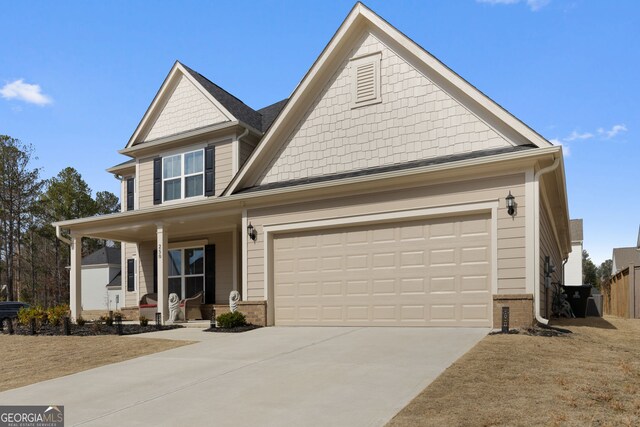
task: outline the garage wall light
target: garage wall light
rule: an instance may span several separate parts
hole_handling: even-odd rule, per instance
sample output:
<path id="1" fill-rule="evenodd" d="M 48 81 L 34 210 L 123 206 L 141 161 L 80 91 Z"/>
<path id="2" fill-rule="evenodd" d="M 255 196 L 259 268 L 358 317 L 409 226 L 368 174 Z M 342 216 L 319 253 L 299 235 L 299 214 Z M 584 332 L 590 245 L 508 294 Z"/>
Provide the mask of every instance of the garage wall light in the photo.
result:
<path id="1" fill-rule="evenodd" d="M 507 197 L 505 198 L 506 202 L 506 206 L 508 211 L 508 213 L 511 217 L 515 216 L 515 208 L 516 204 L 515 201 L 515 197 L 511 194 L 510 190 L 509 193 Z"/>
<path id="2" fill-rule="evenodd" d="M 257 230 L 253 227 L 251 223 L 249 223 L 249 224 L 247 227 L 247 234 L 250 239 L 255 242 L 257 239 Z"/>

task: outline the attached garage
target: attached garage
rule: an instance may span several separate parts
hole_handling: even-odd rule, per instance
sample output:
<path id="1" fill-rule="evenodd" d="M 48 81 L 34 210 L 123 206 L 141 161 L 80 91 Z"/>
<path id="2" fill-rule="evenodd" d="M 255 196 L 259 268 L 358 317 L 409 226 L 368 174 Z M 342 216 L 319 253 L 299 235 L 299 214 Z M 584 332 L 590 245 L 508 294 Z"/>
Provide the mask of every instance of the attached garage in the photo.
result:
<path id="1" fill-rule="evenodd" d="M 274 317 L 276 325 L 404 326 L 492 326 L 491 257 L 491 213 L 347 226 L 274 234 L 273 239 L 273 287 Z"/>

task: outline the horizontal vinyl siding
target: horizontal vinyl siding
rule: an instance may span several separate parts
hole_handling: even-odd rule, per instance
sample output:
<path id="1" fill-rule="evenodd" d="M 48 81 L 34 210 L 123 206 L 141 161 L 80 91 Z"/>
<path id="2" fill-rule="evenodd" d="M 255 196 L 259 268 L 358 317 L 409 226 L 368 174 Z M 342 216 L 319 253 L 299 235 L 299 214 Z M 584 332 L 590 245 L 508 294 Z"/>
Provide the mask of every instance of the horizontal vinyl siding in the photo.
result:
<path id="1" fill-rule="evenodd" d="M 139 175 L 138 184 L 138 204 L 139 210 L 153 206 L 153 164 L 154 158 L 146 158 L 139 161 L 138 171 Z"/>
<path id="2" fill-rule="evenodd" d="M 154 264 L 153 259 L 153 252 L 156 246 L 156 241 L 151 241 L 149 242 L 144 242 L 140 244 L 139 278 L 138 280 L 141 297 L 148 293 L 153 293 L 153 268 Z"/>
<path id="3" fill-rule="evenodd" d="M 497 237 L 498 243 L 498 293 L 507 294 L 525 294 L 525 201 L 524 174 L 515 174 L 510 176 L 488 178 L 462 182 L 436 185 L 336 199 L 330 199 L 319 201 L 301 201 L 294 205 L 282 206 L 252 210 L 248 212 L 249 219 L 258 232 L 258 241 L 248 243 L 248 259 L 247 296 L 248 300 L 264 300 L 264 257 L 263 224 L 278 224 L 361 215 L 384 212 L 433 207 L 494 200 L 499 200 Z M 507 214 L 504 199 L 510 190 L 515 197 L 518 207 L 517 217 L 513 218 Z"/>
<path id="4" fill-rule="evenodd" d="M 231 180 L 232 176 L 232 142 L 223 142 L 215 146 L 215 195 L 218 196 L 223 192 Z"/>
<path id="5" fill-rule="evenodd" d="M 257 141 L 248 141 L 242 140 L 240 146 L 239 167 L 242 167 L 249 157 L 257 145 Z"/>
<path id="6" fill-rule="evenodd" d="M 540 296 L 540 306 L 542 310 L 543 317 L 550 318 L 551 312 L 551 307 L 553 295 L 553 288 L 546 289 L 545 284 L 545 277 L 544 268 L 546 256 L 550 256 L 551 262 L 555 267 L 555 271 L 551 277 L 551 282 L 561 282 L 562 274 L 562 255 L 556 239 L 548 213 L 544 203 L 541 197 L 540 206 Z"/>

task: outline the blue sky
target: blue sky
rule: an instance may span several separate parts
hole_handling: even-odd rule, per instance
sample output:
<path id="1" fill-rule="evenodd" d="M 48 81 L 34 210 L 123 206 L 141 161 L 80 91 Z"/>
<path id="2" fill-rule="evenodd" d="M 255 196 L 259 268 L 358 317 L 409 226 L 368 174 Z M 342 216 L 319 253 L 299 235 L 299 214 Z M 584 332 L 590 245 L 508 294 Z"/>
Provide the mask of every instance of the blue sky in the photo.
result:
<path id="1" fill-rule="evenodd" d="M 68 165 L 77 168 L 94 191 L 107 190 L 118 193 L 118 182 L 103 170 L 126 159 L 116 152 L 125 145 L 176 58 L 208 77 L 256 109 L 288 97 L 353 6 L 353 1 L 161 1 L 57 2 L 3 1 L 3 36 L 0 45 L 0 132 L 35 145 L 38 165 L 49 178 Z M 639 221 L 640 199 L 635 191 L 640 154 L 637 140 L 640 127 L 640 78 L 640 1 L 477 0 L 437 1 L 408 1 L 369 1 L 365 4 L 542 135 L 564 145 L 571 218 L 584 218 L 585 246 L 597 263 L 609 258 L 613 247 L 635 245 Z"/>

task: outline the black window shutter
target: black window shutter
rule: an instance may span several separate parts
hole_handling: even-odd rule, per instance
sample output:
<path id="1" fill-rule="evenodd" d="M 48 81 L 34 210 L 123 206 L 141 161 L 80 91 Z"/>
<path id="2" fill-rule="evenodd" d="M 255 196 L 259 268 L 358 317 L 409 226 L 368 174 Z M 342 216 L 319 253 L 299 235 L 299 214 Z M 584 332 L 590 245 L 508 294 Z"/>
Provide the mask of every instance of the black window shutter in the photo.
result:
<path id="1" fill-rule="evenodd" d="M 162 159 L 163 158 L 159 157 L 154 159 L 154 166 L 153 171 L 154 169 L 153 184 L 153 201 L 154 205 L 161 204 L 162 202 Z"/>
<path id="2" fill-rule="evenodd" d="M 205 248 L 205 304 L 215 304 L 215 245 L 206 245 Z"/>
<path id="3" fill-rule="evenodd" d="M 126 182 L 126 205 L 127 211 L 134 210 L 134 178 L 129 178 Z"/>
<path id="4" fill-rule="evenodd" d="M 205 147 L 205 170 L 204 174 L 205 182 L 205 196 L 211 196 L 215 195 L 215 152 L 214 147 Z"/>
<path id="5" fill-rule="evenodd" d="M 135 270 L 134 272 L 135 264 L 135 260 L 133 259 L 127 259 L 127 292 L 131 292 L 135 291 Z"/>
<path id="6" fill-rule="evenodd" d="M 158 265 L 157 260 L 157 250 L 154 250 L 153 253 L 153 293 L 157 294 L 158 290 L 158 280 L 157 269 Z"/>

